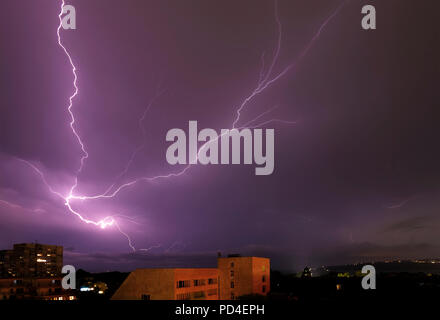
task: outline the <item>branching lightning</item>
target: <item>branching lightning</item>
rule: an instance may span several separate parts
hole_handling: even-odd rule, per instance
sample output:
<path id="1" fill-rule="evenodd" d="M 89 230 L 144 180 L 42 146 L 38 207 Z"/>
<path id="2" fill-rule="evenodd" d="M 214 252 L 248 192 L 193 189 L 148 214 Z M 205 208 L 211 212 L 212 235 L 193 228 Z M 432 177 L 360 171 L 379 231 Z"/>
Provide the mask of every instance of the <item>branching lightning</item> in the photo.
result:
<path id="1" fill-rule="evenodd" d="M 278 28 L 278 39 L 276 48 L 271 62 L 267 71 L 265 73 L 264 53 L 262 56 L 262 66 L 260 72 L 260 77 L 256 87 L 241 103 L 236 109 L 236 116 L 231 126 L 231 129 L 241 129 L 247 127 L 245 126 L 237 127 L 242 112 L 253 99 L 286 74 L 290 70 L 297 66 L 299 62 L 303 59 L 321 34 L 322 31 L 328 24 L 340 11 L 346 2 L 342 2 L 320 26 L 312 38 L 301 52 L 297 59 L 274 76 L 271 76 L 278 59 L 281 48 L 282 32 L 282 26 L 278 14 L 278 2 L 275 0 L 275 18 Z M 161 179 L 166 179 L 181 176 L 194 164 L 188 164 L 179 171 L 178 172 L 148 177 L 140 177 L 126 183 L 122 184 L 111 193 L 106 193 L 90 196 L 74 196 L 73 198 L 81 200 L 89 200 L 115 197 L 121 190 L 132 186 L 142 181 L 146 181 L 150 182 Z M 290 121 L 274 118 L 250 127 L 253 128 L 275 122 L 290 124 L 295 124 L 295 121 Z M 198 157 L 201 151 L 212 141 L 208 141 L 200 147 L 197 156 Z M 260 116 L 248 122 L 248 124 L 253 122 L 263 115 Z M 222 134 L 217 137 L 220 138 Z"/>
<path id="2" fill-rule="evenodd" d="M 123 235 L 127 238 L 129 247 L 136 253 L 136 250 L 131 239 L 127 233 L 122 230 L 115 217 L 124 217 L 121 215 L 108 216 L 98 221 L 91 220 L 86 218 L 79 212 L 73 208 L 72 202 L 76 200 L 89 200 L 111 198 L 115 197 L 119 192 L 142 181 L 153 181 L 161 179 L 167 179 L 183 175 L 193 164 L 189 164 L 177 172 L 148 177 L 139 177 L 116 187 L 116 184 L 128 171 L 137 154 L 145 147 L 145 130 L 143 126 L 143 122 L 149 110 L 156 99 L 161 93 L 156 95 L 150 102 L 145 109 L 139 121 L 139 126 L 143 136 L 143 142 L 131 155 L 127 164 L 121 173 L 116 177 L 116 181 L 105 190 L 104 193 L 96 195 L 80 195 L 75 192 L 78 186 L 78 176 L 82 171 L 86 160 L 89 156 L 84 143 L 79 134 L 75 128 L 76 123 L 75 116 L 73 112 L 73 103 L 75 98 L 79 93 L 79 89 L 77 85 L 77 69 L 69 52 L 63 44 L 60 33 L 62 26 L 62 17 L 65 0 L 61 0 L 61 7 L 59 15 L 59 24 L 56 32 L 57 36 L 58 44 L 65 54 L 72 68 L 74 93 L 69 97 L 67 109 L 70 116 L 70 128 L 77 141 L 82 152 L 80 163 L 75 175 L 73 183 L 70 187 L 66 196 L 56 190 L 49 184 L 42 171 L 29 161 L 19 159 L 35 171 L 40 177 L 42 181 L 51 193 L 63 200 L 70 213 L 74 215 L 86 224 L 92 224 L 103 229 L 113 226 Z M 277 41 L 272 58 L 266 69 L 265 54 L 263 53 L 261 57 L 261 67 L 257 84 L 255 88 L 243 100 L 235 109 L 236 114 L 231 125 L 231 129 L 255 128 L 272 123 L 294 124 L 297 122 L 274 118 L 258 122 L 256 122 L 278 107 L 273 107 L 247 122 L 243 125 L 239 126 L 243 112 L 257 96 L 285 75 L 299 63 L 305 56 L 319 37 L 322 31 L 327 25 L 337 14 L 343 6 L 344 2 L 321 24 L 318 30 L 304 48 L 295 61 L 285 67 L 279 72 L 274 74 L 274 68 L 276 67 L 281 50 L 282 34 L 282 25 L 278 13 L 278 2 L 275 0 L 275 21 L 277 25 L 278 34 Z M 151 249 L 161 247 L 161 243 L 146 249 L 137 249 L 140 251 L 147 252 Z M 201 151 L 212 141 L 208 141 L 200 147 L 196 157 L 198 157 Z"/>
<path id="3" fill-rule="evenodd" d="M 71 129 L 79 144 L 81 148 L 83 154 L 80 160 L 80 165 L 77 171 L 77 175 L 75 177 L 75 182 L 72 186 L 70 193 L 74 193 L 73 192 L 77 186 L 78 180 L 78 175 L 82 170 L 85 160 L 89 157 L 88 153 L 85 148 L 85 146 L 81 138 L 75 129 L 75 119 L 74 115 L 72 111 L 73 104 L 73 100 L 77 95 L 79 91 L 77 84 L 77 79 L 78 79 L 76 71 L 76 67 L 73 62 L 70 54 L 63 44 L 62 44 L 60 32 L 62 25 L 62 19 L 63 9 L 65 4 L 65 0 L 62 0 L 61 7 L 59 15 L 59 25 L 57 31 L 58 44 L 63 50 L 69 61 L 72 68 L 72 72 L 74 77 L 73 84 L 74 90 L 73 94 L 69 98 L 69 104 L 67 109 L 69 114 L 71 118 L 70 125 Z"/>

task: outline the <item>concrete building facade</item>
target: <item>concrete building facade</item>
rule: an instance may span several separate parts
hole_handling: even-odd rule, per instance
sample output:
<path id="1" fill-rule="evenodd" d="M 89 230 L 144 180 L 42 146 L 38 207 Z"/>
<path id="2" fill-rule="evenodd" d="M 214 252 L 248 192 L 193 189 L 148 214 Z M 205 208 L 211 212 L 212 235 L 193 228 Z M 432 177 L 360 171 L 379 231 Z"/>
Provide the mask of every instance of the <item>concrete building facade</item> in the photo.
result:
<path id="1" fill-rule="evenodd" d="M 270 290 L 270 260 L 266 258 L 250 257 L 230 256 L 226 258 L 218 258 L 218 268 L 204 268 L 138 269 L 132 272 L 113 295 L 112 300 L 232 300 L 242 296 L 251 295 L 266 295 Z"/>
<path id="2" fill-rule="evenodd" d="M 176 269 L 138 269 L 132 272 L 114 294 L 111 300 L 218 300 L 219 296 L 218 280 L 218 270 L 214 268 L 180 268 Z"/>
<path id="3" fill-rule="evenodd" d="M 256 257 L 229 256 L 224 258 L 220 257 L 218 259 L 218 266 L 220 281 L 220 300 L 233 300 L 239 297 L 249 295 L 261 295 L 265 296 L 270 290 L 270 259 L 266 258 Z"/>

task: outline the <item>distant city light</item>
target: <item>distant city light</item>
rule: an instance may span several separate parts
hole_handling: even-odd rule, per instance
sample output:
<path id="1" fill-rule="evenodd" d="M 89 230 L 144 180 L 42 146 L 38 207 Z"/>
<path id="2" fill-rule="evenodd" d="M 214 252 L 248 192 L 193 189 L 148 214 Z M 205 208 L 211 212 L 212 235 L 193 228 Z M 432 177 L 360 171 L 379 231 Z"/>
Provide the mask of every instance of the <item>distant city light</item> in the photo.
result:
<path id="1" fill-rule="evenodd" d="M 86 287 L 82 287 L 81 286 L 80 291 L 84 292 L 93 291 L 94 289 L 95 288 Z"/>

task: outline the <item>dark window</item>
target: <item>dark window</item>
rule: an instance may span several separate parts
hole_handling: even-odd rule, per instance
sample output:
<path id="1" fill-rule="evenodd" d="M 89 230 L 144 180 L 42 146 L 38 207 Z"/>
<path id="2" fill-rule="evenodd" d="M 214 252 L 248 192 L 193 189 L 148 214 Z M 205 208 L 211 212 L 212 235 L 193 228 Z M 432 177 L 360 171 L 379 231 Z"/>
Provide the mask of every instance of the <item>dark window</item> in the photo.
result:
<path id="1" fill-rule="evenodd" d="M 211 284 L 209 285 L 213 284 L 217 284 L 217 279 L 213 278 L 209 278 L 211 279 L 208 279 L 208 284 Z"/>
<path id="2" fill-rule="evenodd" d="M 199 280 L 194 280 L 194 286 L 204 286 L 206 283 L 207 282 L 203 279 L 197 279 Z"/>
<path id="3" fill-rule="evenodd" d="M 234 266 L 234 262 L 231 262 L 230 265 L 231 268 L 235 267 Z"/>
<path id="4" fill-rule="evenodd" d="M 231 292 L 231 300 L 234 300 L 235 298 L 235 296 L 233 292 Z"/>
<path id="5" fill-rule="evenodd" d="M 234 282 L 232 281 L 230 285 L 231 288 L 234 288 Z"/>
<path id="6" fill-rule="evenodd" d="M 179 300 L 190 300 L 191 298 L 190 293 L 184 293 L 180 294 L 177 294 L 177 295 L 176 299 Z"/>
<path id="7" fill-rule="evenodd" d="M 146 294 L 142 294 L 141 299 L 144 300 L 150 300 L 151 298 L 151 296 Z"/>
<path id="8" fill-rule="evenodd" d="M 262 277 L 262 281 L 263 283 L 266 282 L 266 278 L 264 274 Z"/>
<path id="9" fill-rule="evenodd" d="M 265 293 L 266 291 L 266 286 L 263 285 L 262 288 L 262 292 Z"/>
<path id="10" fill-rule="evenodd" d="M 178 288 L 190 287 L 190 280 L 184 280 L 186 281 L 179 280 L 181 281 L 177 281 L 176 286 Z"/>
<path id="11" fill-rule="evenodd" d="M 217 289 L 211 289 L 207 291 L 207 295 L 210 296 L 217 295 Z"/>
<path id="12" fill-rule="evenodd" d="M 234 277 L 234 270 L 230 270 L 230 277 Z"/>
<path id="13" fill-rule="evenodd" d="M 204 298 L 206 296 L 204 291 L 200 291 L 196 292 L 193 292 L 193 298 L 197 299 L 202 298 Z"/>

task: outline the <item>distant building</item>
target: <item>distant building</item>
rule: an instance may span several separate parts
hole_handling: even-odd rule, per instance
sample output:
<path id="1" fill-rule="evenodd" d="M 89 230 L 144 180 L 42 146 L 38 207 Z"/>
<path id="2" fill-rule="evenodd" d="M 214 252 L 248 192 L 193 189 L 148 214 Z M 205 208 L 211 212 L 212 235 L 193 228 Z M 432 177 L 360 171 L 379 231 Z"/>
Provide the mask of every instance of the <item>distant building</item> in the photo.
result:
<path id="1" fill-rule="evenodd" d="M 76 299 L 75 295 L 68 291 L 63 290 L 61 284 L 61 272 L 63 264 L 63 246 L 38 244 L 34 243 L 24 243 L 22 244 L 14 244 L 13 249 L 0 251 L 0 300 L 13 299 L 33 299 L 56 300 L 72 300 Z"/>
<path id="2" fill-rule="evenodd" d="M 63 264 L 63 246 L 38 244 L 34 243 L 24 243 L 22 244 L 14 244 L 13 249 L 0 251 L 0 278 L 45 278 L 60 277 Z"/>
<path id="3" fill-rule="evenodd" d="M 312 277 L 312 271 L 310 267 L 306 266 L 303 271 L 301 277 L 304 278 L 308 278 Z"/>
<path id="4" fill-rule="evenodd" d="M 235 299 L 241 296 L 257 294 L 266 295 L 270 290 L 270 260 L 266 258 L 233 256 L 225 258 L 218 257 L 218 268 L 188 268 L 138 269 L 132 272 L 113 295 L 112 300 L 220 300 L 226 300 Z"/>
<path id="5" fill-rule="evenodd" d="M 5 300 L 26 299 L 31 300 L 35 299 L 38 300 L 76 300 L 76 295 L 68 291 L 63 290 L 61 284 L 61 278 L 44 279 L 18 278 L 6 278 L 4 279 L 0 279 L 0 300 Z"/>

